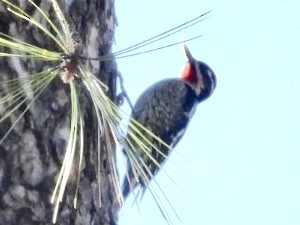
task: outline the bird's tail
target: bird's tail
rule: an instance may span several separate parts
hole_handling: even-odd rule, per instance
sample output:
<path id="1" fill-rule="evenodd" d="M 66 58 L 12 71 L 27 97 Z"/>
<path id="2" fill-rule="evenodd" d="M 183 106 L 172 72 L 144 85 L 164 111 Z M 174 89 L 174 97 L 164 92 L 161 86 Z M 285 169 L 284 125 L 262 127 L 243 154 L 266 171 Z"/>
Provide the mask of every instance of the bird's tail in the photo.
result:
<path id="1" fill-rule="evenodd" d="M 137 186 L 138 186 L 139 182 L 137 176 L 138 175 L 133 172 L 133 170 L 132 166 L 129 161 L 127 167 L 128 165 L 127 171 L 124 178 L 122 185 L 122 194 L 125 201 L 126 199 Z"/>
<path id="2" fill-rule="evenodd" d="M 126 175 L 123 181 L 122 188 L 122 195 L 124 199 L 125 201 L 126 199 L 131 192 L 132 189 L 130 183 L 129 179 L 131 178 L 128 177 Z"/>
<path id="3" fill-rule="evenodd" d="M 136 181 L 136 179 L 130 181 L 125 177 L 123 182 L 122 189 L 122 193 L 124 200 L 131 194 L 138 185 L 140 185 L 139 188 L 139 190 L 135 196 L 134 194 L 134 202 L 141 201 L 144 195 L 147 188 L 146 187 L 143 183 L 140 183 Z"/>

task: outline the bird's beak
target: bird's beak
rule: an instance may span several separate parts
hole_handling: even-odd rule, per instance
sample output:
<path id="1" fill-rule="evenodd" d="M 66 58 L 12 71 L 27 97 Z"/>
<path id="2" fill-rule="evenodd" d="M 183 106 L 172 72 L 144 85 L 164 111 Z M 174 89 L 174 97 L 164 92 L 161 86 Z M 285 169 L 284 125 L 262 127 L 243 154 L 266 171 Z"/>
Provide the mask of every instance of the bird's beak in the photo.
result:
<path id="1" fill-rule="evenodd" d="M 193 62 L 194 60 L 194 59 L 191 53 L 190 52 L 190 51 L 186 45 L 185 43 L 184 45 L 184 50 L 186 55 L 189 62 Z"/>

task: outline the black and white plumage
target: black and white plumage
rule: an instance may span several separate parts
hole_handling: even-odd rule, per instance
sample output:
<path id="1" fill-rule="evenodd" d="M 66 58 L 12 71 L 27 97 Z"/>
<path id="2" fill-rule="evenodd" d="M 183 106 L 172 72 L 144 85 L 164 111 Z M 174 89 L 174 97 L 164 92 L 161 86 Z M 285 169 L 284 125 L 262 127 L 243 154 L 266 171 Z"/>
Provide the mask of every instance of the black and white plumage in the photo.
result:
<path id="1" fill-rule="evenodd" d="M 128 166 L 127 175 L 124 179 L 122 190 L 125 199 L 139 183 L 144 192 L 146 188 L 145 174 L 150 181 L 157 173 L 160 168 L 153 159 L 161 165 L 165 162 L 166 156 L 170 155 L 170 151 L 176 145 L 183 135 L 196 109 L 198 103 L 208 98 L 213 92 L 216 86 L 216 78 L 209 66 L 202 62 L 195 60 L 186 46 L 184 46 L 185 52 L 188 59 L 180 78 L 165 79 L 154 84 L 144 91 L 138 99 L 133 108 L 131 117 L 152 132 L 170 147 L 164 145 L 150 135 L 145 134 L 151 143 L 155 145 L 165 156 L 150 146 L 150 153 L 152 158 L 139 148 L 135 148 L 133 152 L 134 155 L 143 159 L 144 163 L 139 162 L 140 168 L 133 168 L 129 161 Z M 141 173 L 141 168 L 144 172 L 143 176 Z M 134 144 L 134 140 L 130 141 Z"/>

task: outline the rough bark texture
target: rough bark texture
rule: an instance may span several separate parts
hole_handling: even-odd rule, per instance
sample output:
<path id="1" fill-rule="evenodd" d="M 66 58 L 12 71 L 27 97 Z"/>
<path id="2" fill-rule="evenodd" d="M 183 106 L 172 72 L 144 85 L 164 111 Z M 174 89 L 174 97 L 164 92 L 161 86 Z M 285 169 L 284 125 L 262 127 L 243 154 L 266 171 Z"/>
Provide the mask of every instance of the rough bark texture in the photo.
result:
<path id="1" fill-rule="evenodd" d="M 63 85 L 60 79 L 56 79 L 31 107 L 0 147 L 0 225 L 20 224 L 25 225 L 38 225 L 51 224 L 53 209 L 50 199 L 62 161 L 69 128 L 70 105 L 68 85 Z M 95 131 L 96 118 L 92 111 L 92 107 L 86 93 L 81 90 L 80 95 L 81 107 L 84 113 L 85 133 L 84 164 L 80 179 L 78 209 L 73 209 L 74 188 L 75 178 L 70 177 L 70 184 L 59 210 L 57 224 L 99 224 L 103 225 L 114 224 L 116 215 L 113 209 L 115 195 L 111 180 L 112 171 L 108 164 L 108 150 L 114 155 L 114 149 L 106 147 L 105 140 L 101 140 L 102 145 L 101 154 L 101 208 L 99 202 L 97 175 L 97 149 L 95 145 L 97 135 Z M 66 2 L 65 8 L 72 19 L 82 41 L 83 53 L 92 57 L 110 53 L 113 40 L 116 21 L 113 0 L 75 0 Z M 54 51 L 55 45 L 39 31 L 7 11 L 0 1 L 0 31 L 15 37 Z M 6 88 L 1 84 L 1 80 L 21 77 L 46 69 L 51 63 L 15 59 L 0 58 L 0 91 Z M 115 99 L 116 65 L 114 61 L 96 62 L 87 65 L 92 72 L 108 85 L 110 98 Z M 11 118 L 0 124 L 0 138 L 5 133 L 16 117 L 26 106 L 22 106 Z M 31 15 L 39 14 L 26 0 L 11 1 L 19 5 Z M 54 18 L 53 11 L 44 1 L 34 1 Z"/>

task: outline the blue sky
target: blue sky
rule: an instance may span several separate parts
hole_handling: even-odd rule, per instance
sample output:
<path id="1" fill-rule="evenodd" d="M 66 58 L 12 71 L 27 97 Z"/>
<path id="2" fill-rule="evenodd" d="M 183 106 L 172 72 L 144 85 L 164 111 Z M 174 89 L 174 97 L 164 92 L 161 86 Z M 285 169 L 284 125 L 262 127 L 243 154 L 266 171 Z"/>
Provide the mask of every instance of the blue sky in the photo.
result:
<path id="1" fill-rule="evenodd" d="M 151 1 L 124 0 L 115 2 L 119 24 L 116 31 L 116 50 L 124 48 L 182 23 L 207 11 L 212 9 L 212 16 L 194 27 L 166 40 L 161 45 L 186 39 L 202 33 L 201 38 L 187 44 L 194 57 L 209 64 L 216 74 L 218 82 L 216 90 L 212 97 L 199 105 L 187 131 L 171 158 L 172 162 L 166 164 L 165 169 L 172 176 L 174 183 L 163 173 L 158 174 L 157 180 L 164 189 L 181 219 L 182 223 L 174 218 L 173 224 L 234 225 L 287 225 L 300 225 L 300 140 L 299 136 L 300 118 L 300 81 L 299 70 L 300 48 L 300 31 L 299 1 L 233 1 L 201 0 L 181 1 L 177 0 Z M 150 84 L 165 78 L 178 76 L 186 60 L 181 46 L 176 46 L 165 50 L 119 60 L 118 65 L 123 77 L 128 92 L 133 102 Z M 140 213 L 132 203 L 130 198 L 120 216 L 120 225 L 153 224 L 165 224 L 148 192 L 140 204 Z M 174 167 L 174 164 L 178 166 L 182 165 L 182 169 L 188 176 Z"/>

